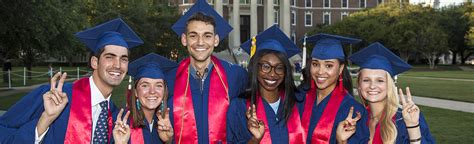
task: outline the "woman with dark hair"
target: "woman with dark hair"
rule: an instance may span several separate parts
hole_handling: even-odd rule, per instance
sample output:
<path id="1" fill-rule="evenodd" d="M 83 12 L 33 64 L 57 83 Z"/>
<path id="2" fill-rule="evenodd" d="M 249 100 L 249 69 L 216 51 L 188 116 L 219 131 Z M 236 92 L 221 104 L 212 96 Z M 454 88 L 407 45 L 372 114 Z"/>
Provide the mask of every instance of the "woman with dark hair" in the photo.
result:
<path id="1" fill-rule="evenodd" d="M 122 119 L 123 110 L 120 111 L 117 117 L 113 131 L 114 141 L 116 143 L 160 143 L 169 142 L 173 136 L 173 130 L 169 118 L 169 109 L 166 105 L 166 101 L 168 96 L 167 86 L 164 78 L 163 71 L 177 66 L 177 64 L 163 57 L 153 53 L 151 53 L 136 60 L 130 64 L 128 72 L 134 79 L 134 84 L 131 91 L 131 98 L 127 100 L 129 110 Z M 130 113 L 131 115 L 129 120 Z"/>
<path id="2" fill-rule="evenodd" d="M 238 98 L 232 99 L 227 115 L 227 138 L 229 143 L 269 143 L 273 142 L 284 143 L 304 143 L 304 136 L 300 121 L 299 113 L 296 104 L 296 98 L 294 94 L 294 85 L 292 69 L 288 58 L 300 52 L 294 43 L 275 25 L 266 30 L 260 34 L 253 41 L 252 47 L 250 40 L 240 46 L 249 53 L 252 57 L 249 64 L 248 71 L 250 78 L 250 86 L 244 96 Z"/>
<path id="3" fill-rule="evenodd" d="M 346 67 L 346 60 L 341 42 L 350 43 L 356 43 L 361 40 L 339 36 L 326 34 L 318 34 L 305 39 L 311 43 L 315 43 L 311 56 L 307 61 L 304 74 L 304 81 L 300 87 L 296 97 L 304 101 L 297 104 L 301 115 L 302 125 L 307 135 L 307 143 L 314 143 L 347 143 L 367 143 L 368 139 L 368 130 L 365 125 L 367 112 L 363 106 L 355 100 L 351 94 L 352 88 L 351 79 Z M 336 129 L 340 129 L 343 131 L 336 134 Z M 337 141 L 339 140 L 349 140 L 347 141 Z"/>
<path id="4" fill-rule="evenodd" d="M 397 97 L 397 89 L 394 81 L 392 77 L 410 69 L 412 67 L 390 51 L 381 44 L 377 42 L 369 46 L 350 56 L 350 60 L 360 66 L 360 70 L 358 78 L 358 90 L 360 98 L 362 99 L 369 112 L 367 125 L 370 131 L 370 144 L 396 143 L 398 144 L 421 143 L 436 143 L 431 135 L 425 119 L 418 108 L 413 101 L 409 89 L 406 89 L 407 96 L 406 99 L 401 88 Z M 400 103 L 399 96 L 401 100 L 401 106 Z"/>

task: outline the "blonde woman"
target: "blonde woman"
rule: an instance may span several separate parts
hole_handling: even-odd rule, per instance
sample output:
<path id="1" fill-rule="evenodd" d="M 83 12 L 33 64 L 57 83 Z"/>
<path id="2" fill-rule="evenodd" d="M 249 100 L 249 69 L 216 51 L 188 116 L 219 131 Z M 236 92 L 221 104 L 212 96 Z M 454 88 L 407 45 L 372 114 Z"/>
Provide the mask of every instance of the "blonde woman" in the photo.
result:
<path id="1" fill-rule="evenodd" d="M 434 143 L 434 140 L 430 133 L 426 122 L 418 107 L 413 101 L 409 88 L 406 87 L 406 96 L 401 88 L 397 96 L 397 90 L 392 77 L 407 70 L 411 69 L 411 66 L 403 61 L 380 43 L 375 43 L 349 57 L 351 61 L 360 66 L 360 70 L 358 78 L 358 91 L 364 102 L 370 115 L 367 123 L 370 133 L 370 139 L 369 143 L 375 144 L 388 143 Z"/>

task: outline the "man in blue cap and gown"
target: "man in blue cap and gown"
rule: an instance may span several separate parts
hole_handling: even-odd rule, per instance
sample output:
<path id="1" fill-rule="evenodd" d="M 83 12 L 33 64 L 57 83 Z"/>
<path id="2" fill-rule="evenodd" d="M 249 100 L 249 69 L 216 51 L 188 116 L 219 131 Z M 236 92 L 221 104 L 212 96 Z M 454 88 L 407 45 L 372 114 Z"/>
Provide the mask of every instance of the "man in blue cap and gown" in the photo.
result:
<path id="1" fill-rule="evenodd" d="M 178 68 L 166 74 L 170 92 L 169 106 L 172 112 L 170 119 L 174 128 L 175 136 L 174 141 L 178 143 L 213 143 L 226 142 L 226 114 L 231 98 L 235 97 L 243 90 L 246 83 L 246 71 L 237 65 L 231 64 L 212 55 L 213 49 L 221 42 L 233 28 L 208 4 L 206 0 L 197 0 L 193 7 L 174 24 L 172 28 L 181 39 L 182 44 L 187 48 L 189 57 L 182 60 L 179 64 Z"/>
<path id="2" fill-rule="evenodd" d="M 89 29 L 76 33 L 75 36 L 91 50 L 90 66 L 93 70 L 91 76 L 77 80 L 73 83 L 64 83 L 67 74 L 57 73 L 51 80 L 51 84 L 41 86 L 25 96 L 8 110 L 0 119 L 0 143 L 107 143 L 110 141 L 112 129 L 112 114 L 116 109 L 110 98 L 113 88 L 119 85 L 127 73 L 129 49 L 144 43 L 127 24 L 122 19 L 118 18 Z"/>

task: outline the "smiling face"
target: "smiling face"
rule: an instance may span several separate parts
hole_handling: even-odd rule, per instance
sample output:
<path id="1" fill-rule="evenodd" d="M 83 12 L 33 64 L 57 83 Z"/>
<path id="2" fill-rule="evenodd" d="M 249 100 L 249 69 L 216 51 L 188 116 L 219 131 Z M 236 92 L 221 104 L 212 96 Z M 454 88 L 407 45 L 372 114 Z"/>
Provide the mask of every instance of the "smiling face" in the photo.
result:
<path id="1" fill-rule="evenodd" d="M 161 103 L 163 99 L 164 96 L 165 86 L 163 79 L 142 78 L 137 82 L 136 89 L 137 94 L 136 95 L 138 98 L 141 104 L 142 109 L 154 111 Z"/>
<path id="2" fill-rule="evenodd" d="M 312 78 L 315 82 L 318 89 L 321 90 L 330 90 L 332 91 L 335 87 L 340 74 L 341 74 L 343 70 L 344 64 L 340 64 L 339 60 L 335 59 L 320 60 L 318 59 L 313 58 L 311 62 L 311 66 L 310 70 Z"/>
<path id="3" fill-rule="evenodd" d="M 181 37 L 181 41 L 183 45 L 187 47 L 189 53 L 193 60 L 200 62 L 208 61 L 213 51 L 214 47 L 216 47 L 219 43 L 219 36 L 215 34 L 214 26 L 212 24 L 201 21 L 200 21 L 194 20 L 196 21 L 190 21 L 188 25 L 187 26 L 186 34 L 183 33 Z"/>
<path id="4" fill-rule="evenodd" d="M 371 103 L 381 102 L 387 98 L 387 72 L 383 70 L 379 69 L 362 69 L 360 72 L 359 76 L 358 85 L 358 89 L 363 98 L 367 101 Z"/>
<path id="5" fill-rule="evenodd" d="M 283 81 L 284 80 L 285 72 L 285 67 L 281 60 L 273 53 L 270 53 L 263 56 L 262 57 L 259 61 L 258 72 L 258 77 L 257 79 L 259 83 L 260 88 L 263 88 L 263 90 L 268 91 L 278 91 L 278 88 Z"/>
<path id="6" fill-rule="evenodd" d="M 127 72 L 129 60 L 128 59 L 128 49 L 122 46 L 108 45 L 104 47 L 102 54 L 100 54 L 100 58 L 93 56 L 91 59 L 91 66 L 93 70 L 94 68 L 93 76 L 99 78 L 99 82 L 95 84 L 99 86 L 99 87 L 103 86 L 110 87 L 114 87 L 120 85 Z"/>

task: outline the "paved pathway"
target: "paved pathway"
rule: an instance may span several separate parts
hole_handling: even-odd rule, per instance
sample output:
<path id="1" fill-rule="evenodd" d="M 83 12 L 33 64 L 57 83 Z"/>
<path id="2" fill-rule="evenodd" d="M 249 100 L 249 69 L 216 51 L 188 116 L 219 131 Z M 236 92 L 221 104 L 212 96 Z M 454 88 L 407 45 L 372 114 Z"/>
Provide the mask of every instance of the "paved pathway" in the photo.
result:
<path id="1" fill-rule="evenodd" d="M 467 112 L 474 113 L 474 103 L 462 102 L 458 101 L 446 100 L 433 98 L 421 97 L 417 96 L 413 96 L 413 100 L 416 104 L 421 105 L 439 108 L 453 110 Z"/>

